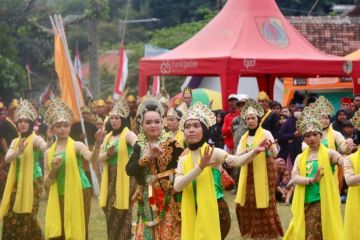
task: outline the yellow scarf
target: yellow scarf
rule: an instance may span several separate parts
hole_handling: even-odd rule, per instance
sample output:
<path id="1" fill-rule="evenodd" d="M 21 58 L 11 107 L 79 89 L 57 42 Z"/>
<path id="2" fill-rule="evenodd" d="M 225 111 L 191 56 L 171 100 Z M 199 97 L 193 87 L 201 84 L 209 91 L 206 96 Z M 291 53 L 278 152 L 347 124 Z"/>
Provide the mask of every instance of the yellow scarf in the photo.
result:
<path id="1" fill-rule="evenodd" d="M 324 167 L 323 172 L 324 174 L 320 181 L 321 219 L 323 239 L 330 240 L 335 240 L 342 239 L 343 228 L 340 207 L 340 199 L 339 194 L 335 185 L 330 166 L 330 162 L 327 148 L 324 145 L 320 144 L 318 155 L 318 160 L 319 166 Z M 306 235 L 305 222 L 304 204 L 305 198 L 305 185 L 296 185 L 291 209 L 293 216 L 283 240 L 304 240 Z M 300 176 L 306 176 L 306 163 L 310 153 L 310 149 L 308 146 L 299 157 L 299 164 Z"/>
<path id="2" fill-rule="evenodd" d="M 19 157 L 20 162 L 19 171 L 16 195 L 13 210 L 16 213 L 31 213 L 33 205 L 33 170 L 34 166 L 33 145 L 33 138 L 35 135 L 33 132 L 25 141 L 26 146 L 23 153 Z M 16 183 L 16 167 L 17 161 L 15 158 L 11 163 L 7 180 L 4 192 L 3 199 L 0 209 L 0 219 L 7 215 L 10 205 L 11 194 Z M 15 150 L 18 146 L 21 138 L 19 137 L 14 140 L 15 142 Z"/>
<path id="3" fill-rule="evenodd" d="M 184 136 L 183 131 L 182 131 L 179 129 L 176 134 L 175 139 L 180 145 L 183 149 L 184 147 Z"/>
<path id="4" fill-rule="evenodd" d="M 253 161 L 253 172 L 254 178 L 255 192 L 256 204 L 257 208 L 268 208 L 269 204 L 269 195 L 268 178 L 267 171 L 266 158 L 265 151 L 256 155 Z M 237 195 L 234 201 L 244 207 L 245 202 L 247 183 L 248 165 L 246 165 L 241 167 L 241 172 L 239 180 Z M 258 146 L 266 137 L 263 129 L 260 126 L 256 131 L 253 146 Z M 249 131 L 247 131 L 242 138 L 240 143 L 241 151 L 246 150 L 246 143 L 249 135 Z"/>
<path id="5" fill-rule="evenodd" d="M 345 210 L 344 233 L 344 239 L 359 239 L 360 235 L 360 228 L 358 222 L 358 217 L 360 213 L 360 186 L 359 185 L 355 186 L 349 186 L 348 191 L 346 205 Z M 352 163 L 354 171 L 354 174 L 360 174 L 360 149 L 359 149 L 349 157 Z"/>
<path id="6" fill-rule="evenodd" d="M 334 131 L 332 125 L 330 125 L 328 129 L 326 139 L 327 137 L 328 147 L 329 149 L 336 150 L 336 146 L 334 136 Z M 335 165 L 335 170 L 333 174 L 336 186 L 339 186 L 339 167 L 341 166 Z M 340 175 L 343 176 L 343 175 L 344 174 Z"/>
<path id="7" fill-rule="evenodd" d="M 64 214 L 64 225 L 65 239 L 80 240 L 85 240 L 85 218 L 84 211 L 83 194 L 81 181 L 78 166 L 76 154 L 75 144 L 74 140 L 69 137 L 66 144 L 65 155 L 65 169 Z M 59 197 L 56 178 L 50 188 L 50 190 L 46 212 L 45 223 L 45 239 L 61 236 L 61 231 L 62 227 Z M 49 148 L 48 156 L 48 160 L 47 162 L 49 171 L 51 171 L 51 163 L 55 153 L 57 141 Z"/>
<path id="8" fill-rule="evenodd" d="M 181 239 L 186 240 L 216 240 L 221 239 L 220 222 L 214 182 L 211 167 L 206 167 L 196 179 L 196 196 L 194 196 L 194 190 L 192 182 L 185 187 L 182 194 L 181 211 L 182 222 L 181 231 Z M 194 167 L 192 152 L 190 152 L 184 160 L 182 167 L 185 174 L 191 171 Z M 201 153 L 203 153 L 207 145 L 205 142 L 201 148 Z M 195 208 L 195 203 L 197 203 L 197 211 Z M 198 163 L 200 160 L 200 156 L 197 161 Z"/>
<path id="9" fill-rule="evenodd" d="M 270 114 L 271 112 L 271 110 L 267 110 L 267 111 L 263 117 L 261 119 L 259 126 L 261 127 L 263 123 Z"/>
<path id="10" fill-rule="evenodd" d="M 129 155 L 126 140 L 126 136 L 129 131 L 128 127 L 124 128 L 119 137 L 119 147 L 117 159 L 118 159 L 117 166 L 116 191 L 116 199 L 114 205 L 115 209 L 129 209 L 129 199 L 130 177 L 126 173 L 125 169 L 129 159 Z M 105 207 L 107 202 L 108 190 L 108 163 L 104 161 L 103 166 L 103 170 L 101 184 L 100 196 L 99 207 Z M 107 134 L 104 140 L 105 145 L 108 144 L 113 132 L 109 132 L 111 133 Z"/>

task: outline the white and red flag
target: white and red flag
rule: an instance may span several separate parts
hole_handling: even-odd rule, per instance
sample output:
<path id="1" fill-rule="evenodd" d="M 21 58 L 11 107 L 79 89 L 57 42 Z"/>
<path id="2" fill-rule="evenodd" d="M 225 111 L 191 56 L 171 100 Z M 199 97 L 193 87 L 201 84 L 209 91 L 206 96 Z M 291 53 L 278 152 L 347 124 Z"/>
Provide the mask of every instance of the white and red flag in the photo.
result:
<path id="1" fill-rule="evenodd" d="M 78 46 L 76 43 L 76 51 L 74 61 L 74 71 L 79 83 L 80 88 L 82 88 L 84 86 L 83 83 L 83 77 L 82 73 L 81 64 L 80 52 L 78 48 Z"/>
<path id="2" fill-rule="evenodd" d="M 116 96 L 120 96 L 122 95 L 125 88 L 126 83 L 128 75 L 128 58 L 125 51 L 123 44 L 121 44 L 119 54 L 119 66 L 118 68 L 117 75 L 114 87 L 114 95 Z"/>
<path id="3" fill-rule="evenodd" d="M 153 95 L 154 96 L 158 95 L 160 92 L 160 76 L 154 76 L 153 79 L 152 91 Z"/>

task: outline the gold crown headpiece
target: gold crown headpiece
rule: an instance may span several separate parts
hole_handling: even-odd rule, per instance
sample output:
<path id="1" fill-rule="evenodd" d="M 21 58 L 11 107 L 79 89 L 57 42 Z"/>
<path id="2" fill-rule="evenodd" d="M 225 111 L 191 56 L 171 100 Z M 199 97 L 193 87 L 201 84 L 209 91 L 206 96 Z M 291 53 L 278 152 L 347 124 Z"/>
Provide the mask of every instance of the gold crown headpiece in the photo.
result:
<path id="1" fill-rule="evenodd" d="M 360 130 L 360 110 L 359 110 L 357 111 L 356 111 L 354 115 L 351 120 L 352 120 L 352 123 L 356 129 Z"/>
<path id="2" fill-rule="evenodd" d="M 54 98 L 56 99 L 53 99 L 45 114 L 45 121 L 51 126 L 59 122 L 65 122 L 72 123 L 73 115 L 73 114 L 70 108 L 63 102 L 58 98 Z"/>
<path id="3" fill-rule="evenodd" d="M 327 115 L 331 117 L 334 113 L 334 108 L 330 101 L 323 96 L 320 96 L 315 102 L 312 107 L 314 110 L 314 111 L 319 113 L 322 115 Z"/>
<path id="4" fill-rule="evenodd" d="M 270 99 L 268 95 L 265 91 L 260 91 L 262 92 L 259 92 L 258 96 L 258 100 L 263 100 L 270 101 Z"/>
<path id="5" fill-rule="evenodd" d="M 261 118 L 264 114 L 264 110 L 263 109 L 259 103 L 252 99 L 249 99 L 245 104 L 243 108 L 242 109 L 241 114 L 241 118 L 245 119 L 247 115 L 252 114 L 254 114 Z"/>
<path id="6" fill-rule="evenodd" d="M 192 95 L 192 89 L 190 87 L 186 87 L 183 91 L 183 95 L 186 93 L 190 93 L 188 94 Z"/>
<path id="7" fill-rule="evenodd" d="M 296 123 L 296 128 L 300 130 L 302 134 L 303 135 L 310 132 L 322 132 L 322 116 L 320 112 L 316 112 L 316 110 L 312 108 L 306 106 L 298 119 Z"/>
<path id="8" fill-rule="evenodd" d="M 180 122 L 180 126 L 183 130 L 184 128 L 185 122 L 189 120 L 198 120 L 204 124 L 208 129 L 216 123 L 216 118 L 215 114 L 211 111 L 212 110 L 205 105 L 204 105 L 199 102 L 196 102 L 195 104 L 188 109 L 182 117 Z"/>
<path id="9" fill-rule="evenodd" d="M 114 105 L 113 108 L 110 113 L 110 117 L 112 115 L 117 115 L 121 117 L 127 118 L 127 117 L 129 114 L 129 107 L 126 101 L 123 97 L 119 97 L 114 101 Z"/>
<path id="10" fill-rule="evenodd" d="M 16 121 L 18 121 L 20 119 L 27 119 L 32 121 L 36 120 L 38 115 L 36 110 L 34 106 L 28 101 L 26 100 L 22 100 L 19 105 L 16 109 L 14 113 L 15 122 Z"/>
<path id="11" fill-rule="evenodd" d="M 180 120 L 182 116 L 181 111 L 177 110 L 173 109 L 175 108 L 171 108 L 168 110 L 167 117 L 174 117 Z M 178 111 L 179 111 L 181 115 L 179 115 Z"/>
<path id="12" fill-rule="evenodd" d="M 14 111 L 19 105 L 19 100 L 17 99 L 12 99 L 11 103 L 9 104 L 8 109 L 11 110 L 13 109 Z"/>
<path id="13" fill-rule="evenodd" d="M 105 102 L 108 103 L 113 103 L 113 99 L 111 95 L 110 95 L 106 98 Z"/>
<path id="14" fill-rule="evenodd" d="M 151 106 L 155 106 L 154 112 L 155 111 L 159 113 L 161 118 L 163 118 L 164 114 L 164 109 L 162 105 L 158 100 L 158 99 L 154 97 L 148 92 L 142 99 L 142 100 L 138 108 L 136 117 L 139 124 L 141 124 L 143 120 L 144 114 L 149 111 L 149 107 Z"/>

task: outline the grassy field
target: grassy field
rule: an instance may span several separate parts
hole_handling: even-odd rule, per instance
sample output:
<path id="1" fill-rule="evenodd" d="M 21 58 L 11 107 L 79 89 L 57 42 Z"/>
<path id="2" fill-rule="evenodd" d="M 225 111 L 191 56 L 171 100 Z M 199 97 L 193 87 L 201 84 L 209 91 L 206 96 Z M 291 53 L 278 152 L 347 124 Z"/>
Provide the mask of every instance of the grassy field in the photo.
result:
<path id="1" fill-rule="evenodd" d="M 101 209 L 98 207 L 98 203 L 97 199 L 93 198 L 92 203 L 90 219 L 89 228 L 89 232 L 90 240 L 107 240 L 106 233 L 106 225 L 104 215 Z M 236 217 L 235 208 L 235 204 L 234 202 L 235 196 L 226 191 L 225 198 L 229 206 L 231 215 L 232 222 L 230 232 L 226 239 L 229 240 L 237 240 L 241 239 Z M 290 206 L 285 206 L 283 203 L 279 203 L 277 206 L 283 228 L 285 232 L 288 225 L 291 219 L 291 215 Z M 44 219 L 46 207 L 46 200 L 41 200 L 39 216 L 40 225 L 43 229 L 44 223 Z M 0 232 L 2 228 L 2 221 L 0 224 Z M 342 211 L 344 207 L 342 204 Z"/>

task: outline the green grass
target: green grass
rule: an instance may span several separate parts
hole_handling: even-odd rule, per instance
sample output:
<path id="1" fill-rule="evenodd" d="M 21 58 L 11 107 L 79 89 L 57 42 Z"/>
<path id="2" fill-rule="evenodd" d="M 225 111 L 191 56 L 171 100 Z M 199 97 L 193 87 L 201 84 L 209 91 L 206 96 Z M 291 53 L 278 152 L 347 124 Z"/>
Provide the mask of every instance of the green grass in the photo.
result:
<path id="1" fill-rule="evenodd" d="M 106 240 L 106 224 L 104 215 L 103 211 L 99 208 L 97 199 L 92 198 L 91 212 L 89 226 L 89 240 Z M 237 240 L 241 239 L 235 212 L 235 204 L 234 202 L 235 196 L 229 192 L 225 192 L 225 199 L 229 206 L 232 222 L 230 231 L 226 239 L 229 240 Z M 281 221 L 284 232 L 284 234 L 292 217 L 290 209 L 290 206 L 286 206 L 282 203 L 278 203 L 277 207 L 278 211 Z M 38 217 L 42 228 L 44 227 L 44 220 L 46 208 L 46 200 L 42 198 L 40 205 L 40 209 Z M 0 232 L 2 229 L 2 221 L 0 224 Z M 342 212 L 344 209 L 344 205 L 342 205 Z"/>

